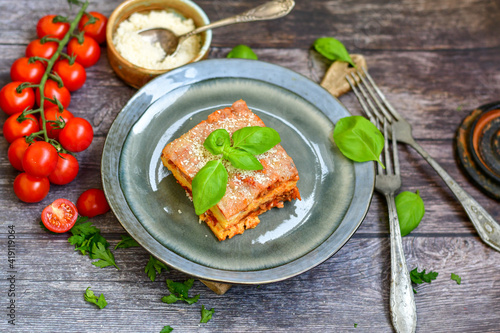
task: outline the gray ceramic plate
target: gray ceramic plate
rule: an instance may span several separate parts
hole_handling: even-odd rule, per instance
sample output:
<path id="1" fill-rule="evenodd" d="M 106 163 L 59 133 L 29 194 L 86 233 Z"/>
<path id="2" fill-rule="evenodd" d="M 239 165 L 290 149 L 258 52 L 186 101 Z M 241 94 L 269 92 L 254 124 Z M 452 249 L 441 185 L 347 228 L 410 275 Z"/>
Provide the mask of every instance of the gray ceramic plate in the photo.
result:
<path id="1" fill-rule="evenodd" d="M 264 62 L 234 59 L 217 59 L 194 63 L 170 72 L 152 81 L 137 92 L 118 115 L 111 128 L 105 143 L 102 161 L 102 176 L 106 195 L 113 211 L 125 229 L 145 248 L 155 256 L 174 268 L 199 278 L 232 283 L 264 283 L 278 281 L 294 276 L 319 264 L 339 250 L 358 228 L 366 213 L 373 193 L 374 177 L 373 163 L 353 163 L 342 156 L 332 141 L 333 124 L 350 113 L 325 90 L 310 80 L 290 70 Z M 161 163 L 160 154 L 165 145 L 193 127 L 214 111 L 231 104 L 238 99 L 244 99 L 251 110 L 260 116 L 267 126 L 274 128 L 280 133 L 283 147 L 294 160 L 300 175 L 298 186 L 302 197 L 302 201 L 288 202 L 283 209 L 273 209 L 261 215 L 261 223 L 255 228 L 222 242 L 218 241 L 207 226 L 199 223 L 191 202 L 171 174 Z"/>

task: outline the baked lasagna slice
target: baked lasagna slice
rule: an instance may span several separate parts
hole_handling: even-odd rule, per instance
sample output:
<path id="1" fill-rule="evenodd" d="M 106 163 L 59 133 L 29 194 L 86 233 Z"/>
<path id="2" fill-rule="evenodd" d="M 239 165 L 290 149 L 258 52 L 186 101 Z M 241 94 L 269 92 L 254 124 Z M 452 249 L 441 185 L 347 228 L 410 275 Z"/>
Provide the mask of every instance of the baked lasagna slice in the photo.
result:
<path id="1" fill-rule="evenodd" d="M 263 170 L 255 171 L 236 169 L 227 161 L 223 160 L 229 176 L 225 195 L 218 203 L 200 216 L 200 220 L 205 221 L 219 240 L 224 240 L 238 234 L 243 233 L 246 229 L 253 228 L 260 222 L 259 215 L 274 207 L 283 208 L 283 202 L 301 198 L 296 184 L 299 179 L 298 173 L 293 161 L 280 144 L 266 152 L 256 156 L 263 166 Z M 179 138 L 171 142 L 163 149 L 161 158 L 163 163 L 173 174 L 177 181 L 186 191 L 189 197 L 192 198 L 192 181 L 196 174 L 208 161 L 221 158 L 210 153 L 203 145 L 208 135 L 215 130 L 225 128 L 231 135 L 240 128 L 251 126 L 266 126 L 257 115 L 250 111 L 243 100 L 239 100 L 229 107 L 213 112 L 208 118 L 197 125 Z"/>

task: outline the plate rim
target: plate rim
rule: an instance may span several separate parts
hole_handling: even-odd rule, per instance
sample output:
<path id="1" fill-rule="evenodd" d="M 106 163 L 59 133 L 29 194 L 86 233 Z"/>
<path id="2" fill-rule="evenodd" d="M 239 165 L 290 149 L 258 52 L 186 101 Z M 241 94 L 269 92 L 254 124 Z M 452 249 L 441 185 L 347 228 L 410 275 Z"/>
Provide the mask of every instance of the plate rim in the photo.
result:
<path id="1" fill-rule="evenodd" d="M 239 78 L 259 80 L 279 86 L 300 96 L 323 112 L 317 105 L 318 101 L 308 99 L 300 92 L 311 88 L 328 100 L 338 104 L 342 111 L 337 120 L 350 114 L 343 104 L 322 87 L 303 75 L 281 66 L 256 60 L 238 59 L 211 59 L 185 65 L 155 78 L 136 92 L 127 102 L 114 119 L 105 139 L 101 161 L 101 177 L 105 194 L 116 217 L 126 232 L 155 257 L 176 270 L 201 279 L 227 283 L 246 284 L 260 284 L 281 281 L 300 274 L 319 265 L 335 254 L 347 243 L 366 217 L 373 195 L 375 180 L 374 162 L 354 163 L 355 183 L 353 198 L 365 198 L 361 208 L 353 212 L 352 201 L 336 231 L 311 251 L 296 259 L 279 266 L 256 270 L 246 271 L 227 270 L 208 267 L 192 261 L 175 253 L 164 246 L 152 236 L 136 218 L 128 205 L 122 206 L 126 199 L 121 188 L 118 174 L 120 157 L 123 149 L 123 145 L 135 121 L 124 128 L 120 122 L 127 113 L 134 112 L 134 103 L 139 103 L 143 95 L 149 96 L 148 106 L 172 90 L 209 79 L 226 78 Z M 265 73 L 279 73 L 287 77 L 289 83 L 278 83 L 272 75 L 266 78 L 259 76 L 259 70 Z M 254 68 L 240 76 L 242 66 Z M 161 93 L 153 91 L 158 84 L 165 86 Z M 342 233 L 345 239 L 339 241 L 334 238 L 337 233 Z M 129 221 L 125 211 L 134 217 L 136 221 Z M 327 118 L 336 123 L 332 115 L 324 114 Z M 124 140 L 115 140 L 119 134 L 124 135 Z M 355 219 L 350 223 L 344 223 L 347 217 Z M 144 108 L 137 117 L 141 117 L 148 108 Z M 112 146 L 117 146 L 121 149 L 111 149 Z M 200 71 L 205 75 L 199 79 Z M 358 179 L 360 175 L 364 176 L 364 180 Z M 118 145 L 112 145 L 117 141 Z"/>

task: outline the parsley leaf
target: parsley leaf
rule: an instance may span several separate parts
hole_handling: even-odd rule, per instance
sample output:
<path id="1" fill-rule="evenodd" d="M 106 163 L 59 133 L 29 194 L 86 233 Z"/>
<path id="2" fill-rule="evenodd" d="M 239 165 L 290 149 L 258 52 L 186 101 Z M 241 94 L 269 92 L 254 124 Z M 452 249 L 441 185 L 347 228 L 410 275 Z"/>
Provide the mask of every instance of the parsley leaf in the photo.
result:
<path id="1" fill-rule="evenodd" d="M 164 326 L 162 330 L 161 329 L 160 333 L 169 333 L 173 331 L 173 328 L 167 325 L 168 326 Z"/>
<path id="2" fill-rule="evenodd" d="M 170 295 L 162 297 L 161 301 L 170 304 L 174 303 L 178 301 L 184 301 L 190 305 L 197 302 L 200 296 L 199 294 L 189 298 L 188 293 L 189 289 L 193 286 L 194 279 L 189 279 L 182 283 L 180 282 L 175 282 L 171 280 L 167 279 L 166 281 L 168 290 L 172 293 Z"/>
<path id="3" fill-rule="evenodd" d="M 70 232 L 74 235 L 82 234 L 86 236 L 94 235 L 95 234 L 100 232 L 100 229 L 99 229 L 94 226 L 93 226 L 91 221 L 87 221 L 89 217 L 85 217 L 79 216 L 76 221 L 74 226 L 70 229 Z"/>
<path id="4" fill-rule="evenodd" d="M 110 250 L 105 248 L 105 246 L 101 243 L 94 243 L 92 247 L 92 258 L 95 259 L 100 259 L 100 260 L 96 262 L 92 262 L 92 264 L 96 266 L 101 268 L 111 266 L 115 266 L 119 271 L 119 269 L 115 262 L 114 257 Z"/>
<path id="5" fill-rule="evenodd" d="M 166 271 L 170 270 L 169 269 L 164 263 L 158 260 L 150 254 L 150 258 L 148 262 L 145 267 L 145 273 L 149 276 L 150 280 L 154 282 L 157 274 L 161 274 L 162 269 Z"/>
<path id="6" fill-rule="evenodd" d="M 410 277 L 412 282 L 416 284 L 421 284 L 425 282 L 427 283 L 431 283 L 431 281 L 436 279 L 439 273 L 431 271 L 429 273 L 425 273 L 425 268 L 422 272 L 418 272 L 418 268 L 414 268 L 410 273 Z M 413 293 L 416 293 L 415 289 Z"/>
<path id="7" fill-rule="evenodd" d="M 201 312 L 201 318 L 200 323 L 206 323 L 210 320 L 212 319 L 212 315 L 213 315 L 215 311 L 214 308 L 209 309 L 211 310 L 205 309 L 204 305 L 202 305 Z"/>
<path id="8" fill-rule="evenodd" d="M 452 280 L 456 281 L 459 286 L 461 283 L 461 278 L 460 276 L 453 273 L 451 273 L 451 280 Z"/>
<path id="9" fill-rule="evenodd" d="M 96 305 L 101 309 L 103 309 L 105 306 L 106 308 L 107 303 L 103 294 L 102 293 L 99 297 L 95 296 L 94 292 L 91 290 L 89 289 L 92 287 L 88 287 L 85 292 L 84 294 L 84 298 L 86 302 L 92 303 Z"/>
<path id="10" fill-rule="evenodd" d="M 357 328 L 358 324 L 356 323 L 354 323 L 354 328 Z"/>
<path id="11" fill-rule="evenodd" d="M 127 234 L 128 235 L 121 235 L 122 240 L 119 242 L 117 244 L 114 249 L 121 248 L 140 247 L 140 246 L 131 236 Z"/>

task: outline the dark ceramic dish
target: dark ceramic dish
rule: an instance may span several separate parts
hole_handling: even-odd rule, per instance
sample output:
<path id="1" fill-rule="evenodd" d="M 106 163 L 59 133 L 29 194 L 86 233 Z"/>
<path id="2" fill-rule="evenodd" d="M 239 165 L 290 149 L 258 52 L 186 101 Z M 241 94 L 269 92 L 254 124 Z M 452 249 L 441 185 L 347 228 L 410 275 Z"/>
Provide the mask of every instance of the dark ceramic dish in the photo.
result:
<path id="1" fill-rule="evenodd" d="M 172 267 L 198 278 L 230 283 L 260 284 L 282 280 L 299 274 L 319 264 L 337 252 L 350 238 L 364 219 L 372 197 L 375 177 L 373 163 L 354 163 L 342 156 L 331 139 L 334 125 L 340 118 L 351 115 L 340 103 L 319 85 L 290 70 L 264 62 L 236 59 L 216 59 L 190 64 L 161 76 L 141 88 L 118 115 L 111 128 L 105 143 L 102 161 L 102 175 L 105 193 L 116 216 L 127 232 L 152 254 Z M 280 132 L 283 147 L 294 160 L 300 175 L 299 185 L 302 201 L 288 202 L 283 209 L 273 209 L 261 215 L 261 224 L 229 240 L 219 242 L 205 224 L 199 224 L 191 202 L 171 174 L 161 163 L 160 154 L 165 145 L 193 127 L 214 111 L 231 104 L 238 99 L 245 100 L 250 108 L 269 126 Z"/>

